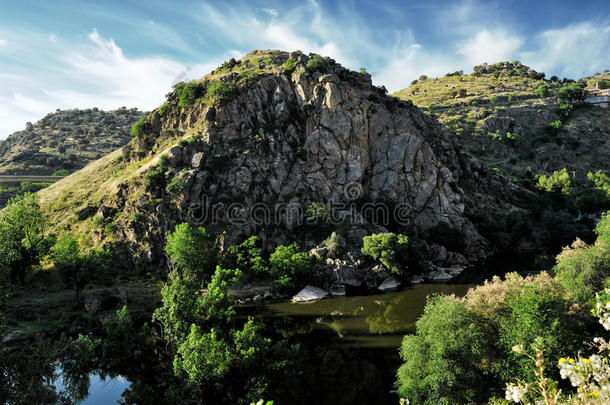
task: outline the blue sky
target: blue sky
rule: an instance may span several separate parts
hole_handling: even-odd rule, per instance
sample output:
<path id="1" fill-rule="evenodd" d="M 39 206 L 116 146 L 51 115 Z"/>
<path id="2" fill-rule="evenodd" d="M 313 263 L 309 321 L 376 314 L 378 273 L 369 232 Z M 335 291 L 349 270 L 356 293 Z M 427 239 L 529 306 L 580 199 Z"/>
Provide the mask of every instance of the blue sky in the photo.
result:
<path id="1" fill-rule="evenodd" d="M 436 76 L 460 69 L 469 72 L 476 63 L 518 60 L 546 74 L 577 78 L 610 68 L 610 1 L 510 1 L 386 1 L 382 0 L 340 1 L 140 1 L 94 1 L 58 0 L 54 1 L 0 0 L 0 139 L 56 109 L 96 107 L 110 109 L 126 106 L 149 110 L 161 104 L 166 94 L 177 80 L 200 77 L 230 57 L 238 57 L 254 49 L 300 50 L 328 55 L 350 68 L 366 67 L 376 83 L 394 91 L 405 87 L 421 74 Z"/>

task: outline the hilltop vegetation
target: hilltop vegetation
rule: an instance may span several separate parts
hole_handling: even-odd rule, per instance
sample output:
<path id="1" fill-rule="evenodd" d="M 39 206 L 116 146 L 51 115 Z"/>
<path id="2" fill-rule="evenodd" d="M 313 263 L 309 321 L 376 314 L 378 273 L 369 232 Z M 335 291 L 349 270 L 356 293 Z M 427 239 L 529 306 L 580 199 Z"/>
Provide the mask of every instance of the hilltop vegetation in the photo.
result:
<path id="1" fill-rule="evenodd" d="M 96 108 L 84 110 L 59 110 L 46 116 L 34 124 L 28 123 L 25 130 L 16 132 L 0 143 L 0 174 L 17 174 L 50 175 L 60 170 L 66 170 L 71 173 L 83 167 L 92 161 L 100 158 L 122 146 L 130 140 L 129 131 L 133 123 L 145 114 L 135 109 L 123 108 L 112 111 L 103 111 Z"/>

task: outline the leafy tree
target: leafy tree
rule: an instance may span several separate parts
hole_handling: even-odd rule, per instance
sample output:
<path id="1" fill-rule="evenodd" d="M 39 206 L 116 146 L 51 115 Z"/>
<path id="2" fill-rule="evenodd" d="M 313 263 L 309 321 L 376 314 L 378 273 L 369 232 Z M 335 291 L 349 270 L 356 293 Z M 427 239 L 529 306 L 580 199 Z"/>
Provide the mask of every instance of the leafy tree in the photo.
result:
<path id="1" fill-rule="evenodd" d="M 110 263 L 110 253 L 104 250 L 91 249 L 87 255 L 82 255 L 78 241 L 71 236 L 65 235 L 59 239 L 51 249 L 51 255 L 55 268 L 64 282 L 72 287 L 75 292 L 76 305 L 80 304 L 80 294 L 82 290 L 91 280 L 94 276 L 96 272 L 103 273 L 109 269 Z"/>
<path id="2" fill-rule="evenodd" d="M 222 259 L 222 266 L 225 268 L 235 269 L 238 277 L 240 276 L 249 280 L 259 280 L 268 279 L 270 276 L 268 263 L 264 256 L 260 238 L 256 236 L 251 236 L 239 245 L 234 245 L 227 248 L 223 254 Z"/>
<path id="3" fill-rule="evenodd" d="M 379 234 L 374 234 L 363 238 L 363 246 L 361 250 L 363 254 L 369 256 L 378 261 L 389 270 L 398 274 L 402 274 L 406 271 L 405 266 L 408 260 L 408 245 L 409 241 L 407 236 L 393 233 L 383 233 Z"/>
<path id="4" fill-rule="evenodd" d="M 270 256 L 269 261 L 272 276 L 276 287 L 281 290 L 290 289 L 294 288 L 298 282 L 303 280 L 312 274 L 313 267 L 312 262 L 307 253 L 299 251 L 297 244 L 294 243 L 290 245 L 279 245 Z"/>
<path id="5" fill-rule="evenodd" d="M 172 234 L 168 235 L 165 250 L 170 267 L 178 272 L 181 277 L 190 278 L 201 281 L 211 275 L 216 264 L 216 253 L 213 239 L 207 233 L 203 227 L 194 228 L 185 222 L 176 226 L 175 230 Z"/>
<path id="6" fill-rule="evenodd" d="M 567 195 L 572 193 L 572 183 L 569 174 L 565 168 L 560 171 L 554 171 L 550 176 L 542 175 L 538 178 L 537 188 L 549 192 L 560 192 Z"/>
<path id="7" fill-rule="evenodd" d="M 542 98 L 546 97 L 548 93 L 548 87 L 544 84 L 540 84 L 536 90 L 535 89 L 535 94 L 536 94 Z"/>
<path id="8" fill-rule="evenodd" d="M 583 83 L 577 82 L 571 83 L 565 83 L 556 91 L 556 95 L 559 99 L 563 101 L 576 102 L 581 102 L 585 100 L 587 92 Z"/>
<path id="9" fill-rule="evenodd" d="M 398 394 L 414 403 L 430 404 L 451 403 L 468 403 L 485 402 L 490 388 L 495 381 L 487 376 L 488 359 L 492 358 L 494 349 L 492 340 L 493 330 L 485 320 L 467 309 L 466 304 L 451 296 L 436 296 L 429 299 L 422 316 L 416 323 L 416 335 L 408 335 L 404 338 L 400 353 L 405 363 L 398 369 Z"/>
<path id="10" fill-rule="evenodd" d="M 23 195 L 12 198 L 5 209 L 0 212 L 0 244 L 7 255 L 4 260 L 11 269 L 11 278 L 13 282 L 18 281 L 23 285 L 25 281 L 25 275 L 27 270 L 39 262 L 40 258 L 47 253 L 54 240 L 48 233 L 48 222 L 39 205 L 39 197 L 35 194 L 26 193 Z"/>
<path id="11" fill-rule="evenodd" d="M 596 189 L 602 191 L 606 196 L 610 198 L 610 177 L 604 173 L 600 170 L 594 174 L 590 172 L 586 175 L 594 184 Z"/>

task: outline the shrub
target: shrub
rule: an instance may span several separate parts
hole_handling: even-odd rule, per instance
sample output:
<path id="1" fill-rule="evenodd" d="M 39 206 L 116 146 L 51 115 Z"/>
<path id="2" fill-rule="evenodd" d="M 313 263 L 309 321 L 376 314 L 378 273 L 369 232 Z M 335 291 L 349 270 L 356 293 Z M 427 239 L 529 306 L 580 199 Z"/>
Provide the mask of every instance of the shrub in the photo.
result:
<path id="1" fill-rule="evenodd" d="M 67 176 L 71 173 L 67 170 L 65 169 L 60 169 L 52 174 L 52 176 L 58 176 L 60 177 Z"/>
<path id="2" fill-rule="evenodd" d="M 604 173 L 600 170 L 594 174 L 590 172 L 586 175 L 594 184 L 596 189 L 602 192 L 610 198 L 610 177 Z"/>
<path id="3" fill-rule="evenodd" d="M 162 190 L 162 188 L 165 184 L 166 180 L 165 176 L 164 169 L 159 165 L 147 172 L 143 176 L 143 182 L 145 186 L 148 191 L 155 191 Z"/>
<path id="4" fill-rule="evenodd" d="M 201 280 L 205 279 L 213 273 L 216 263 L 216 255 L 214 243 L 212 239 L 202 227 L 194 228 L 185 222 L 176 226 L 175 231 L 167 236 L 167 242 L 165 246 L 165 252 L 168 258 L 169 265 L 183 277 L 188 279 Z"/>
<path id="5" fill-rule="evenodd" d="M 549 192 L 560 192 L 567 195 L 572 192 L 572 185 L 570 177 L 566 169 L 565 168 L 560 171 L 554 171 L 550 176 L 542 175 L 538 178 L 537 188 Z"/>
<path id="6" fill-rule="evenodd" d="M 561 120 L 557 119 L 558 120 L 552 121 L 553 122 L 549 123 L 549 127 L 552 129 L 557 130 L 561 128 L 562 124 Z"/>
<path id="7" fill-rule="evenodd" d="M 172 181 L 167 185 L 166 190 L 166 192 L 170 194 L 175 195 L 182 193 L 186 188 L 186 181 L 181 177 L 176 177 L 172 179 Z"/>
<path id="8" fill-rule="evenodd" d="M 490 103 L 492 104 L 496 104 L 498 100 L 498 96 L 494 95 L 490 96 Z"/>
<path id="9" fill-rule="evenodd" d="M 548 87 L 544 84 L 540 84 L 534 93 L 538 95 L 541 98 L 543 98 L 547 96 L 548 92 Z"/>
<path id="10" fill-rule="evenodd" d="M 269 275 L 269 267 L 264 256 L 260 238 L 256 236 L 251 236 L 239 245 L 233 245 L 229 247 L 223 252 L 221 264 L 223 268 L 235 269 L 237 274 L 248 280 L 263 280 L 268 281 Z"/>
<path id="11" fill-rule="evenodd" d="M 572 83 L 565 83 L 557 90 L 555 95 L 559 99 L 563 101 L 578 102 L 584 101 L 587 93 L 585 88 L 584 83 L 574 82 Z"/>
<path id="12" fill-rule="evenodd" d="M 488 336 L 493 335 L 493 331 L 485 320 L 465 308 L 465 303 L 452 296 L 435 296 L 429 298 L 422 316 L 417 322 L 415 335 L 405 336 L 401 349 L 401 356 L 404 361 L 397 373 L 398 394 L 412 403 L 430 404 L 453 403 L 484 403 L 493 381 L 487 377 L 486 364 L 493 354 L 493 340 Z"/>
<path id="13" fill-rule="evenodd" d="M 296 243 L 289 245 L 279 245 L 270 256 L 269 261 L 272 276 L 276 287 L 281 290 L 290 289 L 296 287 L 297 283 L 309 277 L 313 269 L 312 262 L 307 253 L 300 252 Z"/>
<path id="14" fill-rule="evenodd" d="M 199 83 L 193 81 L 188 83 L 180 82 L 174 86 L 176 90 L 179 99 L 178 106 L 184 108 L 188 108 L 192 107 L 195 103 L 195 101 L 203 95 L 203 86 Z"/>
<path id="15" fill-rule="evenodd" d="M 306 65 L 308 69 L 312 70 L 313 71 L 318 71 L 323 72 L 328 68 L 330 64 L 330 60 L 328 58 L 324 58 L 319 55 L 315 54 L 308 60 Z"/>
<path id="16" fill-rule="evenodd" d="M 140 118 L 140 119 L 133 124 L 131 129 L 130 131 L 130 135 L 135 138 L 139 138 L 142 135 L 150 130 L 150 123 L 147 118 L 143 117 Z"/>
<path id="17" fill-rule="evenodd" d="M 314 202 L 312 202 L 307 209 L 305 213 L 306 220 L 310 223 L 317 225 L 320 224 L 327 224 L 330 220 L 330 213 L 328 208 L 325 204 Z"/>
<path id="18" fill-rule="evenodd" d="M 294 70 L 296 66 L 296 59 L 291 57 L 287 59 L 282 66 L 285 71 L 290 73 L 290 72 L 294 71 Z"/>
<path id="19" fill-rule="evenodd" d="M 235 93 L 235 87 L 231 84 L 220 81 L 214 81 L 208 85 L 206 96 L 210 100 L 227 100 L 233 97 Z"/>
<path id="20" fill-rule="evenodd" d="M 407 236 L 393 233 L 382 233 L 363 237 L 363 246 L 361 250 L 363 254 L 369 256 L 378 261 L 389 270 L 398 274 L 402 274 L 406 272 L 405 266 L 409 259 L 408 242 Z"/>
<path id="21" fill-rule="evenodd" d="M 553 269 L 557 278 L 566 289 L 572 293 L 579 303 L 583 304 L 592 304 L 595 297 L 595 293 L 603 288 L 605 280 L 610 276 L 610 254 L 604 249 L 599 246 L 590 246 L 578 239 L 570 246 L 565 247 L 561 253 L 556 257 L 557 263 Z"/>

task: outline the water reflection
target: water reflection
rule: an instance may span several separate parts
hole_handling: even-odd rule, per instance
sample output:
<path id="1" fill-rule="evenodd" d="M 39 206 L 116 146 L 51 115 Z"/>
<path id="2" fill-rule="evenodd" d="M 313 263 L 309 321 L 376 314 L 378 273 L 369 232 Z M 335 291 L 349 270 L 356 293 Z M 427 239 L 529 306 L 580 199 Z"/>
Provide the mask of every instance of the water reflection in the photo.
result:
<path id="1" fill-rule="evenodd" d="M 378 295 L 336 298 L 307 303 L 295 303 L 287 302 L 271 304 L 264 307 L 264 311 L 260 311 L 260 316 L 303 318 L 310 318 L 314 326 L 332 329 L 347 344 L 359 346 L 386 347 L 398 347 L 404 334 L 413 333 L 415 329 L 415 323 L 423 311 L 427 296 L 437 294 L 454 294 L 460 296 L 465 294 L 470 285 L 454 285 L 432 284 L 415 286 L 401 291 Z"/>

